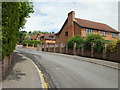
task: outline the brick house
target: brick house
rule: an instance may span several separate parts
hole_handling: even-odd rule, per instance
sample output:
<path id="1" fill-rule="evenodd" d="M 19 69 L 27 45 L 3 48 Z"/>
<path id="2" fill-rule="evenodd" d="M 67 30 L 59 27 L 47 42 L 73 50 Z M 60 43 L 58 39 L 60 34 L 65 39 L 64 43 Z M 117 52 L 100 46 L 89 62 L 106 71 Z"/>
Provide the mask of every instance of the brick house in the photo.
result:
<path id="1" fill-rule="evenodd" d="M 30 40 L 37 40 L 37 37 L 36 39 L 37 35 L 30 35 Z"/>
<path id="2" fill-rule="evenodd" d="M 37 35 L 36 39 L 37 37 L 37 40 L 39 40 L 43 43 L 41 44 L 55 44 L 56 42 L 55 34 L 51 33 L 47 33 L 45 34 L 41 34 Z"/>
<path id="3" fill-rule="evenodd" d="M 77 18 L 75 18 L 75 14 L 74 11 L 70 11 L 72 12 L 68 13 L 68 17 L 65 22 L 61 29 L 57 34 L 56 32 L 56 43 L 67 43 L 68 39 L 77 35 L 81 35 L 79 36 L 84 37 L 86 36 L 86 34 L 93 32 L 98 33 L 102 35 L 104 39 L 109 40 L 113 40 L 118 39 L 118 36 L 119 32 L 111 27 L 105 24 L 91 21 Z"/>

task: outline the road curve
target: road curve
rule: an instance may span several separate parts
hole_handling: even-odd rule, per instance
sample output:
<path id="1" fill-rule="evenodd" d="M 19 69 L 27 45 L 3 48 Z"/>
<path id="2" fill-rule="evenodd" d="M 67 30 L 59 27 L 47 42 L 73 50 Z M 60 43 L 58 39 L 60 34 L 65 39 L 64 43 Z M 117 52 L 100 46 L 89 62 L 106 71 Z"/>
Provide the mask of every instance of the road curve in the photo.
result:
<path id="1" fill-rule="evenodd" d="M 18 48 L 17 51 L 18 51 L 30 58 L 36 62 L 39 68 L 39 65 L 41 65 L 44 72 L 45 71 L 49 76 L 48 81 L 54 84 L 54 87 L 59 88 L 118 88 L 118 70 L 103 66 L 92 63 L 86 62 L 82 60 L 78 60 L 71 58 L 70 58 L 59 56 L 55 55 L 57 56 L 51 54 L 38 51 L 31 50 L 20 48 Z"/>

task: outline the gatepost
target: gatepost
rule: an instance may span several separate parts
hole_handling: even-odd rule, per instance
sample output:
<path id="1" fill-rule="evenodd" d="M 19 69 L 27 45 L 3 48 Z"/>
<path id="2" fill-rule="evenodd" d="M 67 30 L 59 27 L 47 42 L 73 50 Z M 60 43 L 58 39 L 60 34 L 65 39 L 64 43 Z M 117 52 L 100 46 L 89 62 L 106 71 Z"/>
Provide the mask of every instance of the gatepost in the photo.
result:
<path id="1" fill-rule="evenodd" d="M 102 46 L 104 46 L 103 51 L 103 59 L 106 59 L 106 52 L 107 44 L 106 43 Z"/>
<path id="2" fill-rule="evenodd" d="M 81 53 L 82 56 L 84 56 L 84 50 L 85 46 L 86 45 L 82 44 Z"/>
<path id="3" fill-rule="evenodd" d="M 94 57 L 94 48 L 95 44 L 93 42 L 91 45 L 91 57 Z"/>
<path id="4" fill-rule="evenodd" d="M 76 55 L 76 43 L 74 43 L 73 50 L 73 54 Z"/>

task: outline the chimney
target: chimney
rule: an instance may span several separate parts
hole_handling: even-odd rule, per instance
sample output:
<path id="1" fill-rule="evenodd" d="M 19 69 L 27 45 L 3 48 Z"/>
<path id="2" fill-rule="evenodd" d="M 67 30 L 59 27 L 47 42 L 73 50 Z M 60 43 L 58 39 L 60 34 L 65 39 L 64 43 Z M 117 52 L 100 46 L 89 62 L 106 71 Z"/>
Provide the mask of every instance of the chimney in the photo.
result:
<path id="1" fill-rule="evenodd" d="M 76 12 L 72 11 L 68 13 L 68 18 L 72 20 L 72 22 L 75 17 L 75 13 Z"/>
<path id="2" fill-rule="evenodd" d="M 75 33 L 74 28 L 74 22 L 73 21 L 75 17 L 75 12 L 74 11 L 70 11 L 72 12 L 68 13 L 68 27 L 70 28 L 69 33 L 70 33 L 70 37 L 74 37 L 75 34 L 73 33 Z"/>

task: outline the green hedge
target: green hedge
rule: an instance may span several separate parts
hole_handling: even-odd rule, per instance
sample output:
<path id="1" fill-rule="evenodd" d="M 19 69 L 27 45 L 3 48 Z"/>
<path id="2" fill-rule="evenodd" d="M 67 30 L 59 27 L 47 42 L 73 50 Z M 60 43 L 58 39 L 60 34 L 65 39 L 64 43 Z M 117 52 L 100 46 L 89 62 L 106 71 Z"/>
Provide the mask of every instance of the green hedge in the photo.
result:
<path id="1" fill-rule="evenodd" d="M 117 43 L 120 43 L 120 40 L 116 40 L 109 42 L 107 46 L 107 52 L 112 52 L 110 53 L 115 52 L 117 51 Z"/>
<path id="2" fill-rule="evenodd" d="M 1 59 L 2 61 L 4 57 L 10 55 L 13 51 L 15 48 L 17 41 L 17 36 L 19 29 L 23 27 L 25 23 L 26 20 L 24 19 L 30 15 L 28 14 L 33 12 L 33 7 L 31 3 L 27 2 L 2 2 L 2 59 Z"/>
<path id="3" fill-rule="evenodd" d="M 82 43 L 84 42 L 83 38 L 78 35 L 74 37 L 73 37 L 68 40 L 68 48 L 73 48 L 74 44 L 75 42 L 76 44 L 76 48 L 81 48 Z"/>
<path id="4" fill-rule="evenodd" d="M 33 43 L 36 48 L 37 44 L 41 44 L 41 41 L 39 40 L 23 40 L 23 43 L 22 41 L 23 46 L 27 46 L 25 45 L 28 44 L 28 46 L 33 46 Z"/>
<path id="5" fill-rule="evenodd" d="M 106 41 L 101 35 L 94 33 L 90 33 L 92 34 L 87 34 L 85 40 L 85 45 L 86 49 L 85 47 L 86 50 L 91 50 L 91 44 L 94 43 L 95 44 L 94 49 L 94 51 L 99 52 L 101 52 L 103 49 L 103 45 Z"/>

